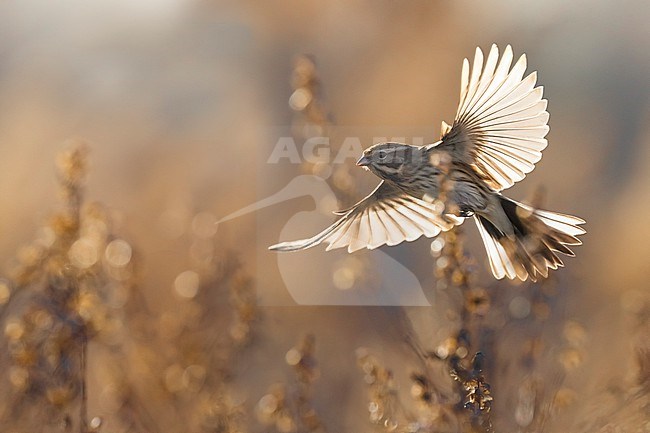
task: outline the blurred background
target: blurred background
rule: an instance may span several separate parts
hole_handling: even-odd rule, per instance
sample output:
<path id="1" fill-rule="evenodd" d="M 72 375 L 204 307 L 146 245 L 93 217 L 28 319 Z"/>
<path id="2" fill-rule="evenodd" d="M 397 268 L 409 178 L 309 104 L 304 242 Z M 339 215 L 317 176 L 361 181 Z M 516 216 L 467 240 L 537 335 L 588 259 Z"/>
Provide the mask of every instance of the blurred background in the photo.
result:
<path id="1" fill-rule="evenodd" d="M 5 343 L 0 418 L 10 431 L 332 431 L 489 431 L 488 421 L 496 431 L 648 431 L 648 316 L 650 176 L 650 54 L 650 9 L 645 1 L 354 1 L 229 2 L 178 0 L 64 2 L 25 0 L 0 3 L 0 248 L 3 280 L 0 298 Z M 413 272 L 432 307 L 298 306 L 287 293 L 274 256 L 264 250 L 280 239 L 280 230 L 296 211 L 313 209 L 314 203 L 303 196 L 215 226 L 217 220 L 282 188 L 299 174 L 322 174 L 323 167 L 292 164 L 264 167 L 281 133 L 332 135 L 332 147 L 340 146 L 342 130 L 362 136 L 364 148 L 380 135 L 439 137 L 441 120 L 452 122 L 458 100 L 461 62 L 479 46 L 486 52 L 493 42 L 528 56 L 528 71 L 537 70 L 551 112 L 549 145 L 535 171 L 507 193 L 518 201 L 543 196 L 543 207 L 585 218 L 587 233 L 573 258 L 547 281 L 536 284 L 496 283 L 486 270 L 483 247 L 470 223 L 446 245 L 460 248 L 458 269 L 439 270 L 440 251 L 425 239 L 386 252 Z M 467 365 L 477 350 L 486 353 L 485 379 L 491 386 L 491 411 L 462 409 L 468 397 L 449 374 L 456 356 Z M 327 211 L 350 204 L 370 190 L 375 180 L 348 160 L 328 179 L 338 200 Z M 372 257 L 360 252 L 342 276 L 373 280 Z M 348 280 L 314 281 L 304 275 L 305 291 L 346 289 Z M 51 346 L 52 334 L 61 331 L 69 343 Z M 70 295 L 52 304 L 62 280 Z M 77 222 L 61 229 L 56 212 Z M 99 230 L 102 242 L 82 243 Z M 339 262 L 320 251 L 310 258 Z M 310 100 L 289 99 L 300 88 Z M 76 166 L 84 166 L 85 181 L 75 177 Z M 76 317 L 77 332 L 61 317 Z"/>

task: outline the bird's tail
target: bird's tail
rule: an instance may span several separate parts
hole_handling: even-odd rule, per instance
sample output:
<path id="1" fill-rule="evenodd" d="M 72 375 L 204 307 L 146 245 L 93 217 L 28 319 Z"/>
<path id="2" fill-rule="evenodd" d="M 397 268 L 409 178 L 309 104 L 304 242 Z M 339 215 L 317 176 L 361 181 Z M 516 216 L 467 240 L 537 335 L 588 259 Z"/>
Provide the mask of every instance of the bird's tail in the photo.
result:
<path id="1" fill-rule="evenodd" d="M 557 253 L 574 256 L 574 254 L 568 246 L 579 245 L 583 243 L 576 237 L 585 233 L 584 229 L 579 226 L 586 221 L 573 216 L 536 209 L 499 195 L 497 200 L 512 227 L 498 227 L 489 219 L 484 216 L 476 214 L 475 219 L 485 245 L 493 274 L 498 279 L 505 277 L 512 279 L 516 277 L 523 281 L 529 277 L 535 282 L 539 275 L 547 277 L 549 268 L 556 269 L 564 265 Z"/>

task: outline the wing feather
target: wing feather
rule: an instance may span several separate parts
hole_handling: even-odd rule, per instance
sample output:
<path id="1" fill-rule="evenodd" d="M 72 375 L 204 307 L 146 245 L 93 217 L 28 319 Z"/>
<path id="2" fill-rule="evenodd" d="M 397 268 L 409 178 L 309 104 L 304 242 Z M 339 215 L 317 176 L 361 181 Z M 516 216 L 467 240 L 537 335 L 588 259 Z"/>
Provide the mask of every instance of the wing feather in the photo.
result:
<path id="1" fill-rule="evenodd" d="M 539 102 L 543 95 L 543 86 L 534 88 L 537 74 L 533 73 L 523 81 L 509 94 L 504 96 L 498 100 L 491 100 L 484 103 L 480 110 L 477 109 L 473 115 L 464 120 L 471 122 L 470 124 L 480 123 L 485 119 L 498 114 L 505 114 L 519 108 Z"/>
<path id="2" fill-rule="evenodd" d="M 389 208 L 387 212 L 400 226 L 405 234 L 404 239 L 406 241 L 413 241 L 420 237 L 423 234 L 420 226 L 414 221 L 410 219 L 409 211 L 404 208 L 399 206 Z"/>
<path id="3" fill-rule="evenodd" d="M 374 249 L 384 244 L 387 244 L 389 239 L 388 236 L 388 230 L 385 226 L 381 220 L 378 212 L 368 212 L 370 232 L 372 233 L 371 239 L 368 245 L 368 249 Z"/>
<path id="4" fill-rule="evenodd" d="M 376 212 L 378 216 L 384 224 L 387 231 L 386 233 L 388 241 L 387 240 L 387 245 L 392 246 L 396 245 L 400 243 L 406 238 L 407 234 L 397 221 L 386 211 L 386 205 L 382 203 L 379 203 L 380 211 Z"/>
<path id="5" fill-rule="evenodd" d="M 343 225 L 330 237 L 329 244 L 326 249 L 327 252 L 332 249 L 339 248 L 349 245 L 350 233 L 351 231 L 349 230 L 354 221 L 350 219 L 346 220 L 341 219 L 338 221 L 343 221 Z"/>
<path id="6" fill-rule="evenodd" d="M 403 199 L 399 201 L 400 206 L 396 208 L 403 215 L 416 225 L 416 229 L 424 234 L 428 237 L 436 236 L 440 231 L 439 226 L 430 224 L 431 219 L 426 216 L 418 207 L 417 205 L 407 200 Z"/>
<path id="7" fill-rule="evenodd" d="M 494 75 L 497 64 L 498 58 L 498 49 L 496 50 L 490 50 L 486 64 L 482 74 L 481 75 L 480 83 L 473 96 L 469 104 L 472 105 L 476 105 L 477 99 L 484 95 L 485 91 L 491 82 Z M 459 110 L 458 115 L 461 111 L 459 106 Z"/>
<path id="8" fill-rule="evenodd" d="M 548 100 L 540 100 L 536 102 L 532 102 L 531 105 L 523 107 L 525 104 L 518 105 L 502 112 L 494 113 L 490 115 L 476 120 L 486 122 L 504 119 L 508 120 L 512 117 L 516 119 L 534 117 L 539 115 L 545 111 L 548 104 Z"/>
<path id="9" fill-rule="evenodd" d="M 545 137 L 549 131 L 548 122 L 547 101 L 543 99 L 543 86 L 535 87 L 537 79 L 536 71 L 524 77 L 527 64 L 526 56 L 522 55 L 511 68 L 513 57 L 512 48 L 508 45 L 499 60 L 499 49 L 493 44 L 484 65 L 481 49 L 477 49 L 472 65 L 466 58 L 463 64 L 459 107 L 452 128 L 446 130 L 441 143 L 433 145 L 452 150 L 454 154 L 473 166 L 476 172 L 484 178 L 495 191 L 500 191 L 523 179 L 541 158 L 541 151 L 548 145 Z"/>
<path id="10" fill-rule="evenodd" d="M 449 230 L 455 225 L 462 223 L 463 219 L 450 219 L 438 214 L 430 202 L 408 195 L 391 184 L 382 181 L 372 193 L 348 210 L 333 224 L 318 234 L 308 239 L 279 243 L 268 248 L 272 250 L 285 251 L 295 251 L 309 248 L 325 242 L 329 244 L 327 250 L 345 247 L 351 252 L 364 248 L 373 249 L 383 245 L 395 245 L 404 241 L 413 241 L 423 236 L 432 237 L 444 230 Z"/>
<path id="11" fill-rule="evenodd" d="M 357 213 L 356 218 L 352 218 L 349 230 L 348 239 L 348 247 L 347 249 L 349 253 L 351 253 L 359 249 L 363 248 L 364 244 L 360 242 L 358 237 L 360 228 L 360 222 L 361 219 Z"/>
<path id="12" fill-rule="evenodd" d="M 471 103 L 473 97 L 478 89 L 480 76 L 481 76 L 481 71 L 483 64 L 483 54 L 480 48 L 477 47 L 476 49 L 471 75 L 463 103 L 461 105 L 461 111 L 466 109 Z"/>
<path id="13" fill-rule="evenodd" d="M 362 212 L 359 221 L 359 229 L 357 238 L 359 242 L 365 246 L 370 244 L 372 239 L 372 234 L 371 230 L 369 212 L 370 208 L 365 208 Z"/>

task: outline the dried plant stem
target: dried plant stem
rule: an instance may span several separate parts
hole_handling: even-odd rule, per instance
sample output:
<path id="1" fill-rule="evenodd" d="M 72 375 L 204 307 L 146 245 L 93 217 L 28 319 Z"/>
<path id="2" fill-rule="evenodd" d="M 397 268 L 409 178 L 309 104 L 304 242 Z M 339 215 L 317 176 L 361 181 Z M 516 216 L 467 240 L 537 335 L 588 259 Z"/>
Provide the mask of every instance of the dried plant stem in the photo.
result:
<path id="1" fill-rule="evenodd" d="M 81 395 L 79 429 L 81 433 L 88 433 L 87 410 L 87 384 L 86 380 L 87 366 L 87 355 L 88 339 L 86 333 L 85 327 L 83 327 L 80 333 L 80 391 Z"/>
<path id="2" fill-rule="evenodd" d="M 442 288 L 452 288 L 459 296 L 458 308 L 459 328 L 448 341 L 447 346 L 438 351 L 438 356 L 445 359 L 452 376 L 456 382 L 455 390 L 460 399 L 453 408 L 458 416 L 469 419 L 471 431 L 484 432 L 492 432 L 492 424 L 490 414 L 492 398 L 489 385 L 486 381 L 483 373 L 486 359 L 490 359 L 491 348 L 490 329 L 484 325 L 484 317 L 489 311 L 490 297 L 486 289 L 475 286 L 471 269 L 471 260 L 464 251 L 462 230 L 458 226 L 455 231 L 442 234 L 438 241 L 440 246 L 438 258 L 436 262 L 436 275 Z"/>

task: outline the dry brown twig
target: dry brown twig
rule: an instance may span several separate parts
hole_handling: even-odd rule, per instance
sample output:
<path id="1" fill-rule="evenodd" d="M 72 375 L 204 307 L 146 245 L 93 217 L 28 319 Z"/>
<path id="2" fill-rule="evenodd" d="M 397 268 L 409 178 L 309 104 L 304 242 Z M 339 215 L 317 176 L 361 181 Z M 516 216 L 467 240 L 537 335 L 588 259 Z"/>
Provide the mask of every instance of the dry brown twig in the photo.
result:
<path id="1" fill-rule="evenodd" d="M 37 239 L 20 252 L 12 273 L 13 290 L 2 311 L 5 333 L 11 365 L 7 374 L 12 388 L 5 396 L 7 409 L 1 416 L 5 424 L 20 427 L 57 424 L 67 429 L 85 433 L 102 424 L 98 419 L 88 420 L 87 405 L 87 349 L 89 341 L 97 339 L 111 339 L 115 332 L 119 332 L 118 313 L 112 306 L 116 294 L 128 296 L 132 281 L 132 252 L 130 244 L 114 235 L 106 212 L 100 205 L 84 202 L 83 188 L 86 172 L 87 145 L 81 142 L 72 142 L 57 160 L 59 179 L 64 206 L 40 232 Z"/>
<path id="2" fill-rule="evenodd" d="M 259 401 L 256 407 L 257 418 L 263 425 L 275 428 L 279 433 L 327 433 L 326 427 L 313 406 L 312 386 L 320 375 L 315 356 L 315 338 L 311 333 L 302 338 L 298 345 L 290 349 L 286 354 L 285 359 L 286 363 L 292 367 L 294 375 L 293 385 L 279 384 L 271 386 L 268 392 Z"/>
<path id="3" fill-rule="evenodd" d="M 250 340 L 257 312 L 251 279 L 230 252 L 218 263 L 216 257 L 198 260 L 195 270 L 185 272 L 175 285 L 185 301 L 178 310 L 162 315 L 167 324 L 156 328 L 157 317 L 150 312 L 135 284 L 135 254 L 130 243 L 114 234 L 113 225 L 102 205 L 85 202 L 83 193 L 88 147 L 83 143 L 73 141 L 57 160 L 64 206 L 39 233 L 38 238 L 19 253 L 11 278 L 2 282 L 0 312 L 10 365 L 4 380 L 11 386 L 0 388 L 0 420 L 4 426 L 29 431 L 49 428 L 86 433 L 102 428 L 103 418 L 88 414 L 88 344 L 92 342 L 101 355 L 102 377 L 100 385 L 102 408 L 114 427 L 150 432 L 161 430 L 153 403 L 162 398 L 183 398 L 191 403 L 178 405 L 178 417 L 193 420 L 184 424 L 191 431 L 220 431 L 236 433 L 245 431 L 241 402 L 233 403 L 228 390 L 237 356 Z M 155 367 L 164 357 L 154 355 L 156 351 L 173 355 L 160 378 Z M 219 315 L 224 321 L 213 321 L 214 310 L 228 309 L 228 314 Z M 158 340 L 156 333 L 173 330 Z M 129 369 L 115 368 L 114 365 L 130 365 Z"/>

